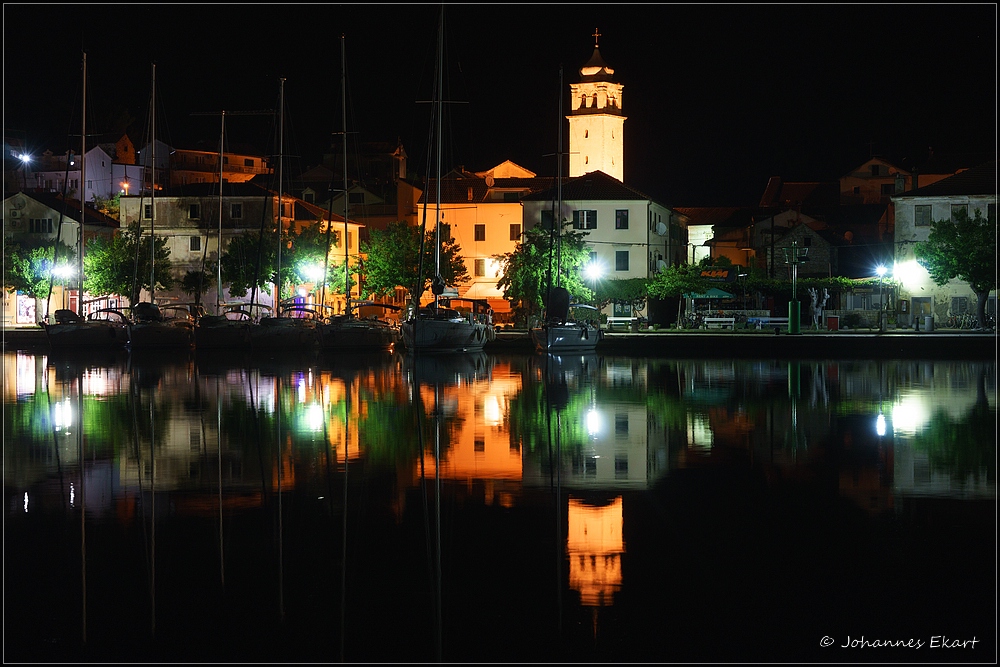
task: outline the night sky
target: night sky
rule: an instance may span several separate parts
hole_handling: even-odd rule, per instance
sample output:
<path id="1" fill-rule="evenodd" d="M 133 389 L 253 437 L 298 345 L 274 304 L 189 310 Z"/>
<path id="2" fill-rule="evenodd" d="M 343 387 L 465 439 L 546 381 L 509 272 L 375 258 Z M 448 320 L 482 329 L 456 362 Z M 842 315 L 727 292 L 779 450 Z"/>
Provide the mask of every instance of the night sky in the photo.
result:
<path id="1" fill-rule="evenodd" d="M 601 5 L 447 4 L 445 8 L 446 96 L 451 101 L 446 115 L 445 164 L 482 171 L 508 159 L 542 175 L 555 175 L 560 63 L 567 88 L 592 54 L 597 28 L 601 53 L 624 87 L 626 183 L 671 206 L 755 205 L 772 174 L 792 180 L 832 180 L 874 155 L 920 162 L 930 149 L 969 167 L 996 157 L 996 5 Z M 428 129 L 431 92 L 439 5 L 242 4 L 238 5 L 30 5 L 4 5 L 4 134 L 24 139 L 30 150 L 63 152 L 80 127 L 80 63 L 85 49 L 88 63 L 88 131 L 111 132 L 127 112 L 134 122 L 129 134 L 138 145 L 148 137 L 151 63 L 156 62 L 157 138 L 177 147 L 217 150 L 220 121 L 210 113 L 277 109 L 280 77 L 285 77 L 286 175 L 317 164 L 341 124 L 340 34 L 346 34 L 348 129 L 363 141 L 404 141 L 412 169 L 424 172 Z M 254 146 L 264 154 L 277 153 L 268 116 L 232 116 L 227 122 L 227 144 Z"/>

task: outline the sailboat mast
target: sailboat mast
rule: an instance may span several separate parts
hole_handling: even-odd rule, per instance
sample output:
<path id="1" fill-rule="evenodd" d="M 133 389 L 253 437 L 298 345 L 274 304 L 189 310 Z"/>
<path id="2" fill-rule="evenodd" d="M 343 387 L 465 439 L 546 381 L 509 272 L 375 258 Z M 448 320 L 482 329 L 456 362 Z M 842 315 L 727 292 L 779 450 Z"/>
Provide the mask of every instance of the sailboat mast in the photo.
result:
<path id="1" fill-rule="evenodd" d="M 342 132 L 344 176 L 344 234 L 343 239 L 345 263 L 344 267 L 345 275 L 346 316 L 351 318 L 350 296 L 351 298 L 348 235 L 348 210 L 349 204 L 348 181 L 347 144 L 346 113 L 346 74 L 345 37 L 342 33 L 341 38 L 341 83 L 342 105 Z"/>
<path id="2" fill-rule="evenodd" d="M 556 286 L 561 288 L 561 243 L 562 221 L 562 202 L 563 134 L 563 69 L 560 64 L 559 73 L 559 115 L 557 158 L 558 162 L 557 169 L 557 211 L 553 221 L 556 226 Z"/>
<path id="3" fill-rule="evenodd" d="M 285 77 L 280 78 L 279 115 L 278 191 L 277 206 L 277 243 L 276 266 L 277 266 L 275 300 L 275 314 L 280 316 L 281 292 L 281 257 L 282 217 L 282 191 L 283 169 L 283 106 L 284 87 Z"/>
<path id="4" fill-rule="evenodd" d="M 436 173 L 435 238 L 435 278 L 439 277 L 441 273 L 440 262 L 441 240 L 441 179 L 442 167 L 441 163 L 442 143 L 442 109 L 443 87 L 443 46 L 444 24 L 444 12 L 442 7 L 439 29 L 438 42 L 437 82 L 436 109 Z M 434 305 L 436 310 L 439 304 L 439 295 L 434 293 Z"/>
<path id="5" fill-rule="evenodd" d="M 151 121 L 151 153 L 150 157 L 151 171 L 151 187 L 150 191 L 151 211 L 150 238 L 151 252 L 150 281 L 150 303 L 155 304 L 155 192 L 155 78 L 155 63 L 152 63 L 152 72 Z"/>
<path id="6" fill-rule="evenodd" d="M 221 267 L 222 247 L 222 231 L 223 209 L 224 202 L 223 195 L 223 174 L 225 123 L 225 117 L 226 113 L 224 109 L 221 114 L 221 127 L 219 161 L 219 170 L 220 174 L 219 189 L 218 241 L 217 274 L 217 315 L 221 315 L 223 302 L 221 293 L 222 287 Z"/>
<path id="7" fill-rule="evenodd" d="M 83 52 L 82 74 L 83 80 L 82 113 L 81 148 L 80 211 L 79 244 L 79 261 L 78 274 L 79 278 L 78 303 L 78 313 L 82 318 L 84 315 L 84 266 L 86 187 L 85 157 L 86 153 L 86 85 L 87 81 L 86 62 L 86 52 Z"/>

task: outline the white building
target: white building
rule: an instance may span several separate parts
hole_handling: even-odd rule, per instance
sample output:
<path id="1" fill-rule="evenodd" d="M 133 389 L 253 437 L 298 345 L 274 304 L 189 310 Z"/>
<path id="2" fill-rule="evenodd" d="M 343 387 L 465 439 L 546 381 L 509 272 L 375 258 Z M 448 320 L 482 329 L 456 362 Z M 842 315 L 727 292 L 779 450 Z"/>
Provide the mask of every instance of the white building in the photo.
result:
<path id="1" fill-rule="evenodd" d="M 899 299 L 909 300 L 910 316 L 905 319 L 911 321 L 910 317 L 924 317 L 932 315 L 939 326 L 950 316 L 975 311 L 976 297 L 968 283 L 955 279 L 943 286 L 936 285 L 924 268 L 917 263 L 915 256 L 915 244 L 928 241 L 932 221 L 947 219 L 960 209 L 964 209 L 972 218 L 977 210 L 996 224 L 997 183 L 996 176 L 996 162 L 992 161 L 931 184 L 891 197 L 895 207 L 895 251 L 893 277 L 900 285 Z M 996 290 L 990 293 L 986 311 L 996 313 Z"/>

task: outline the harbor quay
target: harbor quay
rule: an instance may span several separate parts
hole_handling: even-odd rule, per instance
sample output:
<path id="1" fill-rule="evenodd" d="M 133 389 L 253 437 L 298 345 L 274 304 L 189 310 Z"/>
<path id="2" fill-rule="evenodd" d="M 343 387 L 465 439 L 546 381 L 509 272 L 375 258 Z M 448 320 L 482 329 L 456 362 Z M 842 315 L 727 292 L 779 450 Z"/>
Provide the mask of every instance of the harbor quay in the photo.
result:
<path id="1" fill-rule="evenodd" d="M 681 357 L 787 358 L 850 358 L 869 359 L 892 358 L 937 359 L 995 359 L 997 355 L 997 333 L 941 328 L 930 331 L 906 329 L 891 329 L 886 331 L 805 329 L 794 335 L 781 328 L 744 330 L 685 330 L 669 329 L 632 332 L 605 331 L 596 351 L 603 354 Z M 4 328 L 3 333 L 4 351 L 40 349 L 49 348 L 44 330 L 36 326 Z M 497 338 L 486 346 L 486 352 L 532 352 L 533 346 L 527 330 L 502 329 L 497 331 Z"/>

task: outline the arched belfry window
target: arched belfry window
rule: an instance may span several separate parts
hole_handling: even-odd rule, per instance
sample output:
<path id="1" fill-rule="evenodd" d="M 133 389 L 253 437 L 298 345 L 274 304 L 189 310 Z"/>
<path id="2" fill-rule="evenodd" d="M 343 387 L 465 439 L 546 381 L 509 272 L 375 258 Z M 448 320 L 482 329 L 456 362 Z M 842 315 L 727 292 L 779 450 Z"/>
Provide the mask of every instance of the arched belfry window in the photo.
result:
<path id="1" fill-rule="evenodd" d="M 587 106 L 587 97 L 585 93 L 581 95 L 581 100 L 580 104 L 581 108 L 586 108 Z"/>
<path id="2" fill-rule="evenodd" d="M 596 92 L 593 94 L 592 101 L 592 106 L 597 109 L 598 101 L 598 96 Z"/>

